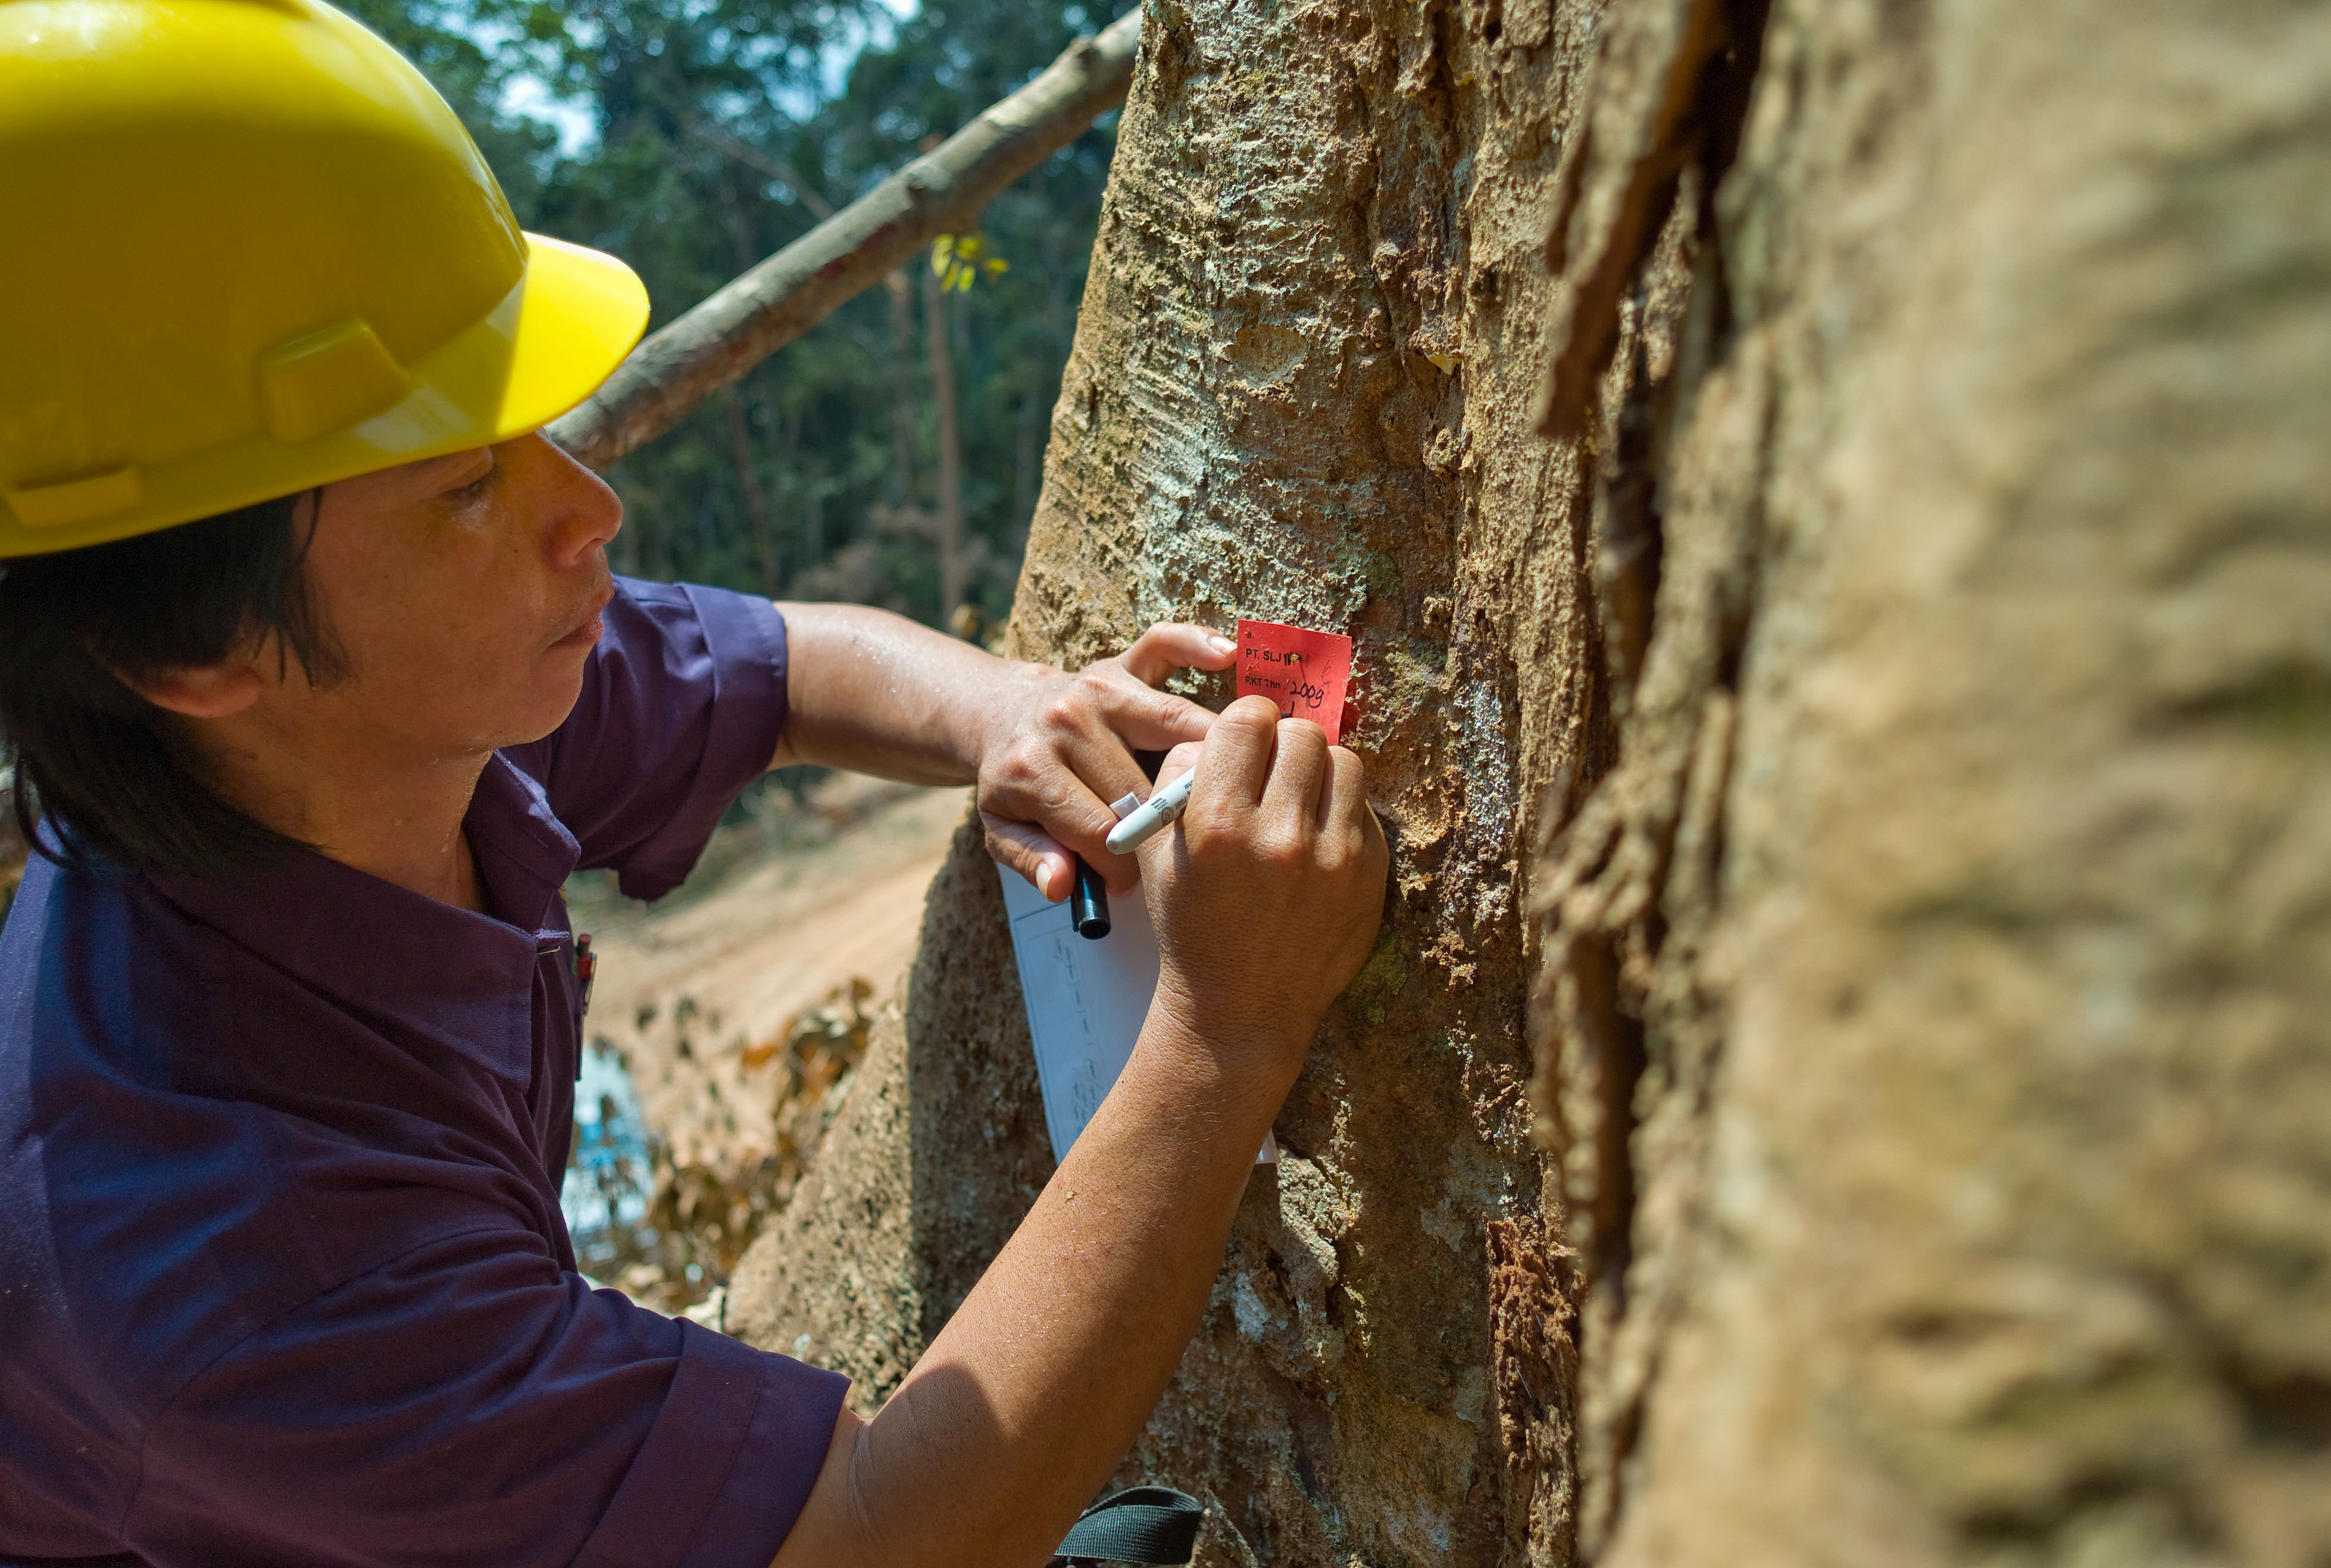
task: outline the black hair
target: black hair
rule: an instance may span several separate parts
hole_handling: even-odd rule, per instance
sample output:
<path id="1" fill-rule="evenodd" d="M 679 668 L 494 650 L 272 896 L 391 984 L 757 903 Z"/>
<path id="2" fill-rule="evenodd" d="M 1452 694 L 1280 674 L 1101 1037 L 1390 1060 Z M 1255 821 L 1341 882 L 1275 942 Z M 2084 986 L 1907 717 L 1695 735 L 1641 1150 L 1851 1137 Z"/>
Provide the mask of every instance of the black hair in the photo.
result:
<path id="1" fill-rule="evenodd" d="M 233 805 L 213 786 L 179 717 L 150 703 L 124 682 L 174 668 L 213 664 L 272 638 L 281 670 L 296 660 L 310 687 L 328 686 L 349 674 L 348 658 L 318 612 L 303 568 L 313 521 L 301 530 L 296 495 L 109 544 L 0 562 L 0 735 L 14 769 L 14 812 L 28 843 L 52 860 L 85 868 L 98 859 L 128 870 L 218 878 L 278 864 L 300 845 Z M 39 814 L 51 817 L 51 848 L 33 832 Z"/>

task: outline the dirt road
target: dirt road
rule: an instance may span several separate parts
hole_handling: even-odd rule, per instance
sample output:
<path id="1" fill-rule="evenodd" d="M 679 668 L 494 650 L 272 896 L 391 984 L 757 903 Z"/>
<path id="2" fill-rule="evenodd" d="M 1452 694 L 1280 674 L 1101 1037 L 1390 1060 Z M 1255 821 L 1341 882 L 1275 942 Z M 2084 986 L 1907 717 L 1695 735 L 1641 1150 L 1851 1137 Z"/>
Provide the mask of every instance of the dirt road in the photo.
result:
<path id="1" fill-rule="evenodd" d="M 926 889 L 968 801 L 964 789 L 918 790 L 839 774 L 814 790 L 773 843 L 751 827 L 724 829 L 691 884 L 655 906 L 641 906 L 586 886 L 572 898 L 576 927 L 592 932 L 600 964 L 586 1033 L 621 1053 L 630 1070 L 650 1138 L 669 1147 L 672 1164 L 729 1186 L 776 1152 L 775 1099 L 789 1082 L 783 1041 L 791 1023 L 861 980 L 871 988 L 870 1008 L 893 991 L 915 947 Z"/>

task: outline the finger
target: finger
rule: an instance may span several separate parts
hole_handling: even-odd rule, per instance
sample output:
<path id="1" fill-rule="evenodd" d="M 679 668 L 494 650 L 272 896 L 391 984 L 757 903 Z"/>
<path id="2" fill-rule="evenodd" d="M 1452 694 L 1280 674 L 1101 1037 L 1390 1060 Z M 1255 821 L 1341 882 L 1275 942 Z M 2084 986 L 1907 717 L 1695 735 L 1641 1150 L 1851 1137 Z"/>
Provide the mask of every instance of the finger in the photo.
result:
<path id="1" fill-rule="evenodd" d="M 1123 897 L 1134 891 L 1139 885 L 1139 865 L 1137 854 L 1112 855 L 1104 849 L 1086 857 L 1087 861 L 1102 879 L 1111 897 Z"/>
<path id="2" fill-rule="evenodd" d="M 1021 780 L 1020 799 L 994 802 L 1002 815 L 1041 822 L 1059 832 L 1049 812 L 1033 808 L 1074 797 L 1079 782 L 1092 793 L 1095 804 L 1138 789 L 1147 782 L 1128 747 L 1162 750 L 1183 740 L 1202 738 L 1213 716 L 1185 699 L 1139 684 L 1112 660 L 1093 665 L 1074 679 L 1061 682 L 1044 701 L 1036 724 L 1013 743 L 1009 773 Z M 1059 776 L 1063 766 L 1072 780 Z"/>
<path id="3" fill-rule="evenodd" d="M 1261 799 L 1276 740 L 1277 709 L 1266 698 L 1250 697 L 1232 703 L 1217 718 L 1208 736 L 1193 795 L 1192 811 L 1205 806 L 1210 812 L 1251 810 Z"/>
<path id="4" fill-rule="evenodd" d="M 1067 897 L 1073 876 L 1070 851 L 1050 836 L 1030 824 L 1010 821 L 984 810 L 980 813 L 991 857 L 1000 864 L 1021 874 L 1046 900 L 1058 903 Z"/>
<path id="5" fill-rule="evenodd" d="M 1155 788 L 1162 788 L 1182 774 L 1195 768 L 1203 757 L 1205 750 L 1203 743 L 1190 742 L 1177 745 L 1168 751 L 1162 762 L 1156 777 Z M 1142 794 L 1145 801 L 1155 790 L 1146 787 Z"/>
<path id="6" fill-rule="evenodd" d="M 1214 670 L 1227 668 L 1235 654 L 1235 641 L 1203 627 L 1186 623 L 1165 622 L 1152 625 L 1120 656 L 1123 667 L 1137 679 L 1149 686 L 1159 685 L 1176 670 L 1185 668 Z"/>
<path id="7" fill-rule="evenodd" d="M 1137 869 L 1130 858 L 1108 853 L 1104 840 L 1118 820 L 1108 801 L 1146 793 L 1148 780 L 1121 746 L 1098 744 L 1086 737 L 1066 746 L 1056 755 L 1032 754 L 1032 759 L 981 791 L 982 813 L 1048 837 L 1056 849 L 1082 856 L 1117 894 L 1129 891 L 1137 883 Z"/>
<path id="8" fill-rule="evenodd" d="M 1216 716 L 1190 699 L 1142 684 L 1129 671 L 1107 661 L 1087 672 L 1087 679 L 1099 689 L 1089 693 L 1103 723 L 1127 746 L 1146 750 L 1161 750 L 1184 741 L 1203 739 Z"/>
<path id="9" fill-rule="evenodd" d="M 1037 800 L 1062 803 L 1070 813 L 1085 815 L 1098 810 L 1100 831 L 1105 833 L 1109 822 L 1107 804 L 1128 793 L 1144 794 L 1150 782 L 1126 741 L 1104 726 L 1099 726 L 1056 734 L 1051 754 L 1035 767 L 1031 795 Z M 1164 749 L 1188 736 L 1178 736 L 1150 746 L 1135 740 L 1146 749 Z M 1043 819 L 1049 823 L 1052 816 L 1048 811 Z"/>
<path id="10" fill-rule="evenodd" d="M 1145 801 L 1165 787 L 1200 766 L 1206 748 L 1200 743 L 1185 743 L 1171 748 L 1161 762 L 1154 786 L 1146 787 L 1142 794 Z M 1167 831 L 1154 833 L 1132 853 L 1137 860 L 1148 854 L 1171 851 L 1158 849 L 1162 845 L 1169 845 L 1176 839 L 1174 832 Z"/>
<path id="11" fill-rule="evenodd" d="M 1297 834 L 1297 842 L 1312 837 L 1323 779 L 1328 773 L 1327 745 L 1324 732 L 1318 724 L 1306 719 L 1284 718 L 1277 721 L 1274 756 L 1262 798 L 1261 812 L 1266 820 L 1285 824 Z"/>
<path id="12" fill-rule="evenodd" d="M 1320 778 L 1317 824 L 1322 834 L 1356 830 L 1360 815 L 1367 813 L 1365 765 L 1355 753 L 1338 745 L 1327 748 L 1327 765 Z"/>
<path id="13" fill-rule="evenodd" d="M 1328 750 L 1328 766 L 1322 783 L 1322 808 L 1319 824 L 1322 842 L 1342 841 L 1351 853 L 1381 860 L 1389 857 L 1382 825 L 1367 800 L 1365 771 L 1360 757 L 1346 748 L 1335 746 Z"/>

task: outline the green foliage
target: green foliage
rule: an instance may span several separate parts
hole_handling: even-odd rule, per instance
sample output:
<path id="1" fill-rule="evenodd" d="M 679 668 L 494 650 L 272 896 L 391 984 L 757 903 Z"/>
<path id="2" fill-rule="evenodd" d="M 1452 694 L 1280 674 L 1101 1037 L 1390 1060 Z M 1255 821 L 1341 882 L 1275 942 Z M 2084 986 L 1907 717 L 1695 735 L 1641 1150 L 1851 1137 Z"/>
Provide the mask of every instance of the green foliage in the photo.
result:
<path id="1" fill-rule="evenodd" d="M 931 261 L 933 274 L 940 279 L 943 291 L 968 292 L 982 274 L 992 279 L 1009 270 L 1009 263 L 1001 257 L 987 254 L 986 243 L 982 234 L 959 235 L 941 234 L 934 243 Z"/>
<path id="2" fill-rule="evenodd" d="M 340 0 L 428 73 L 473 131 L 526 226 L 621 254 L 645 279 L 660 326 L 1022 85 L 1079 34 L 1096 31 L 1114 15 L 1053 0 L 951 0 L 898 19 L 875 0 L 580 0 L 557 8 L 530 0 Z M 614 549 L 620 569 L 794 596 L 859 599 L 942 622 L 937 561 L 926 536 L 897 522 L 933 505 L 937 429 L 919 288 L 865 294 L 607 475 L 626 500 L 626 525 Z M 989 204 L 979 234 L 951 237 L 939 269 L 960 413 L 965 528 L 984 545 L 967 592 L 990 618 L 1006 609 L 1035 496 L 1042 443 L 1073 327 L 1113 138 L 1113 116 Z M 592 134 L 562 149 L 548 100 L 586 118 Z"/>

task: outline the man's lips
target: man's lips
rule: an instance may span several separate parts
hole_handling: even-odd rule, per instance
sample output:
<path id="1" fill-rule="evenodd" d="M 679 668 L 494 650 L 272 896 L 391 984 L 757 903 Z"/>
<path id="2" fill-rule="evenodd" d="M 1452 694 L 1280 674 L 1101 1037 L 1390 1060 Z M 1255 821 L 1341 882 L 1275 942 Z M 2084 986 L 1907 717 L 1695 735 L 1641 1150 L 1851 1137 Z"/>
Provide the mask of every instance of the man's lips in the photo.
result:
<path id="1" fill-rule="evenodd" d="M 557 648 L 588 647 L 599 641 L 604 632 L 604 611 L 613 597 L 612 590 L 606 590 L 595 597 L 590 609 L 573 630 L 557 639 L 551 646 Z"/>

